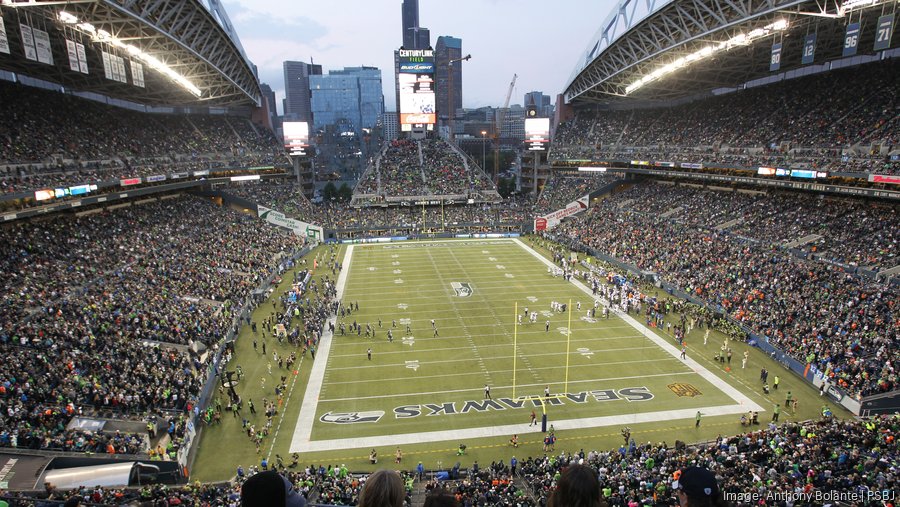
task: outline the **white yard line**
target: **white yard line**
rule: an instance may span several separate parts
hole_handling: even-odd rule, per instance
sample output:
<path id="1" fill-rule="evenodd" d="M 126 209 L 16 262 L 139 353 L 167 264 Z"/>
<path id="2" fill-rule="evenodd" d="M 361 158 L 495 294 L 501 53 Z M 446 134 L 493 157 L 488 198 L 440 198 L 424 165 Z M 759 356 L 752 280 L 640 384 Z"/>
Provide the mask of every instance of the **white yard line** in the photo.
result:
<path id="1" fill-rule="evenodd" d="M 402 274 L 392 274 L 377 281 L 369 283 L 364 282 L 357 279 L 354 283 L 353 292 L 367 293 L 371 289 L 383 289 L 386 284 L 394 284 L 393 280 L 399 278 L 404 279 L 404 284 L 420 282 L 424 283 L 429 282 L 433 282 L 433 277 L 406 277 Z M 510 284 L 510 279 L 505 277 L 498 277 L 495 283 L 480 282 L 477 288 L 503 288 Z M 559 288 L 562 280 L 547 280 L 552 283 L 529 283 L 529 287 L 537 289 L 548 288 Z M 436 294 L 436 296 L 427 296 L 431 298 L 438 298 L 442 294 L 446 295 L 446 291 L 442 288 L 438 289 L 419 289 L 419 294 Z M 497 301 L 512 301 L 515 299 L 508 299 L 502 298 Z M 534 272 L 528 272 L 526 276 L 532 276 Z M 481 280 L 486 277 L 480 277 Z M 546 306 L 549 306 L 548 301 Z"/>
<path id="2" fill-rule="evenodd" d="M 334 350 L 351 349 L 356 352 L 349 354 L 334 354 L 330 357 L 359 357 L 358 346 L 362 344 L 385 343 L 384 339 L 379 337 L 378 341 L 363 338 L 354 342 L 333 344 Z M 618 335 L 611 337 L 596 337 L 575 339 L 570 342 L 576 344 L 621 340 L 631 340 L 644 337 L 640 334 L 633 335 Z M 460 346 L 458 347 L 445 347 L 416 349 L 421 352 L 439 352 L 468 350 L 469 346 Z M 560 339 L 554 340 L 528 341 L 527 346 L 555 345 L 560 343 Z M 438 342 L 445 345 L 449 340 L 440 336 L 435 338 L 415 338 L 416 343 L 423 342 Z M 505 351 L 509 349 L 510 344 L 506 343 L 480 345 L 480 349 L 501 348 Z M 402 354 L 408 354 L 409 349 L 401 351 L 389 352 L 379 352 L 379 355 Z M 538 333 L 525 333 L 520 331 L 519 336 L 532 334 L 543 335 L 553 335 L 542 331 Z M 620 350 L 633 350 L 629 348 L 621 348 Z"/>
<path id="3" fill-rule="evenodd" d="M 676 358 L 653 358 L 655 359 L 621 361 L 615 362 L 602 363 L 602 366 L 607 366 L 623 364 L 635 365 L 633 364 L 647 363 L 658 364 L 662 361 L 680 361 Z M 389 382 L 397 381 L 409 382 L 409 377 L 393 377 L 389 378 L 383 378 L 366 380 L 365 383 Z M 419 375 L 414 380 L 419 381 L 435 378 L 448 379 L 447 374 L 441 374 L 437 375 Z M 329 385 L 355 385 L 361 383 L 360 379 L 350 381 L 335 381 L 329 382 Z M 584 364 L 582 365 L 573 365 L 569 368 L 596 368 L 598 364 Z M 561 368 L 561 366 L 550 366 L 546 367 L 536 367 L 535 370 L 552 370 Z M 499 370 L 495 369 L 493 373 L 512 373 L 513 369 L 503 369 Z M 381 353 L 378 355 L 395 354 L 407 354 L 408 352 L 402 352 Z M 471 391 L 481 391 L 480 387 Z M 539 385 L 544 385 L 547 383 L 542 381 Z M 496 386 L 497 390 L 505 386 Z M 595 381 L 603 379 L 592 379 Z M 427 365 L 428 363 L 419 363 Z M 322 401 L 330 401 L 328 400 L 319 400 Z M 328 371 L 335 370 L 333 368 Z"/>
<path id="4" fill-rule="evenodd" d="M 333 336 L 327 324 L 323 327 L 323 333 L 317 350 L 318 354 L 312 365 L 310 375 L 290 447 L 292 453 L 305 450 L 304 446 L 310 443 L 312 427 L 316 419 L 317 406 L 324 381 Z M 336 283 L 336 300 L 341 301 L 351 267 L 351 263 L 354 245 L 349 245 L 344 256 L 343 267 Z M 333 322 L 337 319 L 332 317 L 327 322 Z"/>
<path id="5" fill-rule="evenodd" d="M 403 367 L 405 362 L 398 363 L 380 363 L 376 365 L 366 366 L 361 366 L 357 365 L 342 367 L 332 367 L 328 371 L 353 370 L 357 370 L 369 368 L 396 367 Z M 659 350 L 656 345 L 651 344 L 647 346 L 606 349 L 595 352 L 598 356 L 604 354 L 611 352 L 629 352 L 641 350 Z M 447 359 L 446 357 L 438 361 L 434 361 L 434 363 L 445 365 L 456 363 L 471 363 L 472 357 L 462 357 L 455 359 Z M 530 354 L 531 357 L 547 357 L 572 355 L 571 353 L 564 352 L 552 352 L 537 354 Z M 489 359 L 502 360 L 510 359 L 507 356 L 488 356 Z M 589 366 L 600 367 L 605 366 L 610 363 L 600 362 L 596 362 Z M 408 355 L 410 351 L 399 351 L 397 352 L 385 352 L 383 355 L 401 353 Z M 343 355 L 340 357 L 360 357 L 360 354 Z M 468 350 L 471 348 L 465 346 L 453 350 Z M 434 352 L 431 350 L 419 350 L 419 352 Z M 428 364 L 430 363 L 420 361 L 420 365 Z M 510 343 L 505 346 L 510 349 Z M 448 376 L 448 380 L 452 379 Z"/>

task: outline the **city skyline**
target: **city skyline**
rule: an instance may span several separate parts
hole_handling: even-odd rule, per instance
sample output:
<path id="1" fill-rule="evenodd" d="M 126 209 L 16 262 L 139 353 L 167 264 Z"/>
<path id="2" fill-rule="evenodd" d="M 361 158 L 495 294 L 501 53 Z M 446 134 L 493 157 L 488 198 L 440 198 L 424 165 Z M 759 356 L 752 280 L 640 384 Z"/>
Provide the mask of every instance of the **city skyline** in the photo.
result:
<path id="1" fill-rule="evenodd" d="M 595 3 L 582 0 L 562 0 L 551 7 L 535 0 L 463 0 L 453 3 L 419 0 L 419 23 L 431 31 L 432 47 L 439 36 L 453 36 L 463 39 L 466 53 L 472 54 L 472 59 L 463 64 L 463 107 L 501 106 L 514 72 L 519 77 L 512 97 L 522 97 L 526 91 L 539 90 L 555 98 L 568 81 L 578 59 L 614 4 L 613 0 L 603 0 Z M 324 4 L 302 2 L 302 9 L 296 9 L 298 3 L 285 0 L 229 0 L 225 6 L 249 59 L 258 67 L 260 81 L 270 85 L 275 94 L 279 114 L 283 114 L 281 101 L 284 97 L 283 62 L 293 60 L 322 65 L 323 72 L 357 66 L 378 67 L 385 77 L 393 73 L 393 51 L 402 45 L 401 0 L 372 2 L 349 0 L 341 10 Z M 386 111 L 396 111 L 393 79 L 382 79 Z M 560 23 L 548 22 L 558 10 Z M 578 10 L 582 15 L 570 16 L 572 10 Z"/>

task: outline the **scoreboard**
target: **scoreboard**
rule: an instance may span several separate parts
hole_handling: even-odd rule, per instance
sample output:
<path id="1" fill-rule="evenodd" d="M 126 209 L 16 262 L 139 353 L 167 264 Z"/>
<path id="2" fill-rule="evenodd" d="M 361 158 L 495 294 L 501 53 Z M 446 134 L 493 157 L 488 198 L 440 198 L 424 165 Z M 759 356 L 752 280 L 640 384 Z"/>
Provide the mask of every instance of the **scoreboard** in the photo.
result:
<path id="1" fill-rule="evenodd" d="M 289 154 L 293 156 L 306 156 L 305 149 L 309 147 L 309 126 L 307 122 L 283 122 L 283 134 L 285 147 Z"/>
<path id="2" fill-rule="evenodd" d="M 550 118 L 525 118 L 525 143 L 529 151 L 546 151 L 549 142 L 550 126 Z"/>
<path id="3" fill-rule="evenodd" d="M 402 131 L 411 131 L 414 125 L 422 125 L 431 130 L 436 122 L 436 101 L 434 85 L 435 64 L 434 51 L 430 49 L 423 49 L 409 50 L 401 48 L 398 52 L 399 62 L 398 82 L 399 86 L 399 121 Z"/>

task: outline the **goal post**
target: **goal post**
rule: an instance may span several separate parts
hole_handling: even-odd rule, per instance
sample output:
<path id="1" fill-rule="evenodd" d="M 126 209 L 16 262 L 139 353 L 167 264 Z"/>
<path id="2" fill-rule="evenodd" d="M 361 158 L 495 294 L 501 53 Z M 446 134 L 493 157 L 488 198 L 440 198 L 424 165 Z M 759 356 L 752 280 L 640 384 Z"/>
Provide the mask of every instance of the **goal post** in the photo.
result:
<path id="1" fill-rule="evenodd" d="M 513 358 L 512 381 L 512 395 L 513 399 L 517 399 L 517 369 L 518 347 L 517 339 L 518 323 L 518 302 L 514 302 L 514 306 L 513 327 L 514 331 L 513 336 L 513 347 L 512 354 Z M 568 392 L 569 371 L 570 363 L 571 327 L 572 315 L 572 300 L 568 299 L 567 315 L 568 321 L 566 329 L 566 361 L 565 365 L 563 393 Z M 547 428 L 547 405 L 546 400 L 549 398 L 560 398 L 565 396 L 558 394 L 550 394 L 549 396 L 533 395 L 526 395 L 522 397 L 522 401 L 539 401 L 542 409 L 542 431 L 546 432 Z"/>

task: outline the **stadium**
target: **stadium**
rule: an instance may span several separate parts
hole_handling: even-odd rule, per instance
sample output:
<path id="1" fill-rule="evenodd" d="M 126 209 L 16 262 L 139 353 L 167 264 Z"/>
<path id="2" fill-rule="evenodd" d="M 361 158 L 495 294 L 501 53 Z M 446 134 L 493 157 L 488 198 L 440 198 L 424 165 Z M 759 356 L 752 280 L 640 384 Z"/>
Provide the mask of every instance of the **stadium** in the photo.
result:
<path id="1" fill-rule="evenodd" d="M 900 417 L 900 50 L 894 36 L 899 1 L 620 0 L 580 55 L 551 118 L 524 119 L 528 138 L 516 139 L 522 178 L 534 192 L 502 192 L 499 173 L 436 128 L 430 76 L 409 74 L 397 139 L 373 132 L 364 168 L 346 199 L 315 199 L 319 176 L 335 168 L 318 166 L 314 135 L 299 121 L 276 133 L 257 73 L 221 3 L 157 0 L 0 1 L 0 505 L 258 505 L 262 475 L 274 470 L 285 480 L 285 505 L 368 505 L 387 469 L 402 489 L 391 505 L 761 505 L 897 505 Z M 575 474 L 584 470 L 594 498 L 567 498 Z M 691 490 L 694 466 L 706 469 L 713 483 Z"/>

